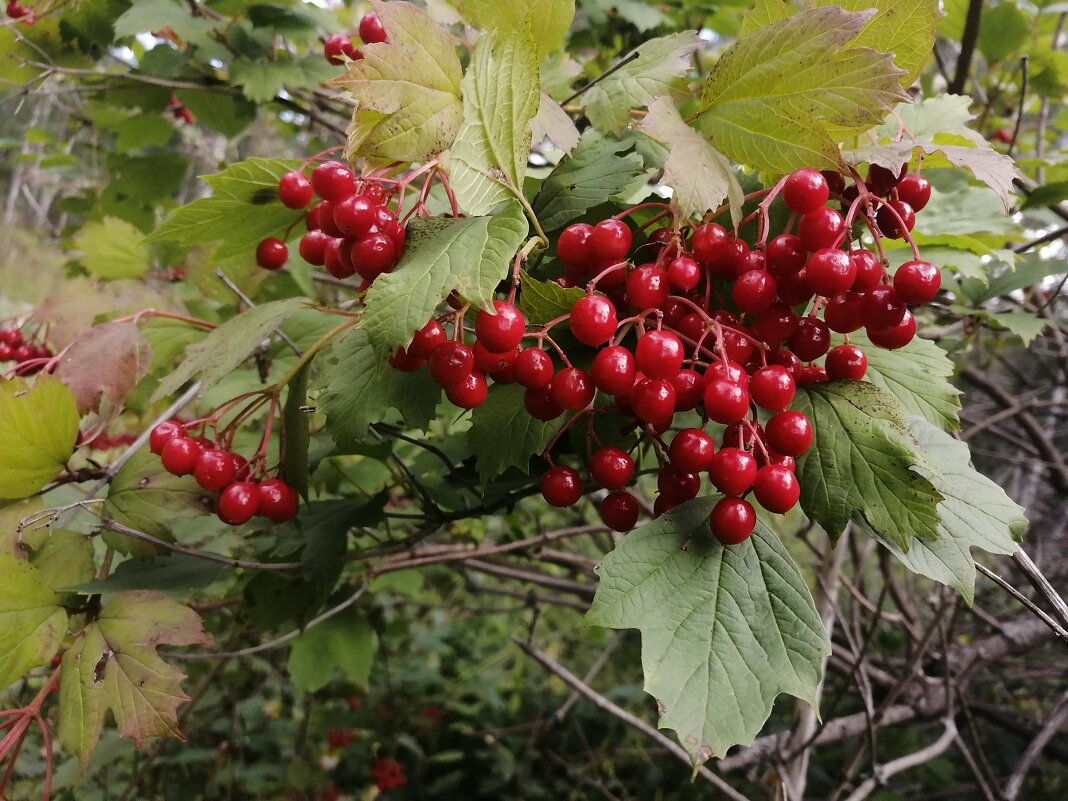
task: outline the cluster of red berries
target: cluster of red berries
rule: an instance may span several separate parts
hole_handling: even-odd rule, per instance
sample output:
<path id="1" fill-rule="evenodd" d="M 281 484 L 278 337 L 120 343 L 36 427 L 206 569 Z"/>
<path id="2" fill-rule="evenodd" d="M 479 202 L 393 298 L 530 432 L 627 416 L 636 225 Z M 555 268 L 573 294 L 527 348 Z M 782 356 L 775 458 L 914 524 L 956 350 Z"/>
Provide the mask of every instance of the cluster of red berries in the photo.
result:
<path id="1" fill-rule="evenodd" d="M 343 279 L 358 274 L 363 280 L 358 291 L 365 291 L 378 275 L 392 271 L 403 253 L 407 231 L 389 205 L 394 197 L 380 182 L 358 178 L 346 164 L 328 160 L 316 166 L 309 178 L 299 171 L 288 172 L 280 179 L 278 192 L 283 205 L 293 209 L 305 209 L 317 195 L 321 200 L 309 209 L 305 219 L 307 231 L 300 240 L 299 253 L 304 260 L 314 266 L 323 266 L 336 278 Z M 288 260 L 288 247 L 278 238 L 268 238 L 258 243 L 256 261 L 263 269 L 278 270 Z"/>
<path id="2" fill-rule="evenodd" d="M 325 39 L 323 51 L 324 56 L 329 63 L 335 65 L 342 65 L 348 60 L 358 60 L 363 58 L 362 54 L 354 45 L 352 41 L 352 34 L 335 34 Z M 385 30 L 377 14 L 369 13 L 362 18 L 358 27 L 359 38 L 366 44 L 385 42 L 387 38 Z"/>
<path id="3" fill-rule="evenodd" d="M 196 121 L 195 115 L 188 109 L 176 95 L 172 95 L 169 101 L 168 109 L 174 119 L 188 125 L 193 125 Z"/>
<path id="4" fill-rule="evenodd" d="M 6 14 L 8 18 L 22 22 L 24 24 L 32 26 L 36 20 L 32 9 L 22 5 L 18 0 L 8 0 L 6 7 Z"/>
<path id="5" fill-rule="evenodd" d="M 390 758 L 379 757 L 375 761 L 370 773 L 380 791 L 386 791 L 401 787 L 407 784 L 404 764 Z"/>
<path id="6" fill-rule="evenodd" d="M 20 375 L 24 375 L 37 371 L 54 355 L 50 349 L 44 345 L 27 342 L 19 329 L 15 328 L 0 329 L 0 363 L 7 362 L 16 362 L 15 372 Z"/>
<path id="7" fill-rule="evenodd" d="M 251 478 L 249 464 L 243 457 L 223 448 L 203 437 L 189 437 L 184 425 L 176 421 L 165 421 L 154 427 L 149 435 L 150 450 L 159 456 L 165 469 L 175 476 L 193 475 L 200 486 L 206 490 L 219 492 L 217 511 L 219 518 L 230 525 L 241 525 L 257 514 L 278 523 L 285 523 L 296 515 L 300 499 L 296 491 L 284 481 L 278 478 L 256 481 Z"/>

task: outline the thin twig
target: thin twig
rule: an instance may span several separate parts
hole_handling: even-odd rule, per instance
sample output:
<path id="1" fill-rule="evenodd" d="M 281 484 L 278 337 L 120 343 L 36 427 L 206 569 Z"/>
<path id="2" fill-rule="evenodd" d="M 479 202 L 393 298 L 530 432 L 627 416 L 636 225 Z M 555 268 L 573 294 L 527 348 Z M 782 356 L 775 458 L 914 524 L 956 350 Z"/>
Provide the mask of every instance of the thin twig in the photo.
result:
<path id="1" fill-rule="evenodd" d="M 641 55 L 640 51 L 636 50 L 630 54 L 619 62 L 595 78 L 590 81 L 560 103 L 561 106 L 565 106 L 572 102 L 585 92 L 611 75 L 629 63 L 638 59 Z"/>
<path id="2" fill-rule="evenodd" d="M 256 308 L 256 304 L 217 266 L 214 270 L 216 275 L 225 286 L 243 303 L 250 308 Z M 274 333 L 294 352 L 297 357 L 303 355 L 301 350 L 292 339 L 279 328 Z"/>
<path id="3" fill-rule="evenodd" d="M 847 797 L 845 801 L 860 801 L 866 798 L 889 778 L 908 769 L 923 765 L 945 752 L 955 740 L 957 736 L 957 728 L 952 718 L 944 720 L 944 733 L 932 744 L 911 754 L 904 756 L 878 767 L 873 771 L 873 775 L 864 781 Z"/>
<path id="4" fill-rule="evenodd" d="M 1060 698 L 1043 723 L 1039 731 L 1029 744 L 1013 771 L 1003 790 L 1004 801 L 1015 801 L 1019 795 L 1028 773 L 1040 757 L 1044 749 L 1053 737 L 1060 733 L 1061 729 L 1068 723 L 1068 691 Z"/>

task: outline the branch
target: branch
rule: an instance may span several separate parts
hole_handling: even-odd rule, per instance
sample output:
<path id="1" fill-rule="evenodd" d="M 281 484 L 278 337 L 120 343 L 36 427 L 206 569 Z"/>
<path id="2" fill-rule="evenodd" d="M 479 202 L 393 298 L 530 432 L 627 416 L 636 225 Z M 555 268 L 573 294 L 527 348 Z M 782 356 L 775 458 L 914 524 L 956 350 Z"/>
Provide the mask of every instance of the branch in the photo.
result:
<path id="1" fill-rule="evenodd" d="M 980 563 L 976 563 L 975 568 L 990 579 L 1028 609 L 1046 624 L 1063 642 L 1068 643 L 1068 632 L 1054 619 L 1026 596 L 1021 593 L 1007 581 Z"/>
<path id="2" fill-rule="evenodd" d="M 1012 557 L 1018 566 L 1028 579 L 1036 591 L 1040 593 L 1052 606 L 1057 616 L 1064 625 L 1068 626 L 1068 604 L 1053 587 L 1045 576 L 1021 547 L 1013 553 Z"/>
<path id="3" fill-rule="evenodd" d="M 861 801 L 866 798 L 889 778 L 898 773 L 922 765 L 939 756 L 947 750 L 957 737 L 957 728 L 952 718 L 947 718 L 944 723 L 945 728 L 943 734 L 932 744 L 911 754 L 899 758 L 874 769 L 873 775 L 866 780 L 852 793 L 847 797 L 846 801 Z"/>
<path id="4" fill-rule="evenodd" d="M 957 60 L 954 78 L 947 88 L 947 92 L 951 94 L 962 94 L 970 72 L 972 57 L 978 43 L 983 5 L 983 0 L 970 0 L 961 41 L 961 50 Z"/>

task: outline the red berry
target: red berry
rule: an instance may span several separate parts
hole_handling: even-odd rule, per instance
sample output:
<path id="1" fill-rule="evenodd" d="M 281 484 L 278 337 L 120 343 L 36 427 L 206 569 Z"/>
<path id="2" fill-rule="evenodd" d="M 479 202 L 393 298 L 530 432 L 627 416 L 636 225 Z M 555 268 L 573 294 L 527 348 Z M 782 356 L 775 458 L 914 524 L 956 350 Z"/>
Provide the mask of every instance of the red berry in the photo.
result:
<path id="1" fill-rule="evenodd" d="M 529 388 L 524 393 L 524 405 L 528 413 L 536 419 L 544 421 L 554 420 L 565 412 L 563 407 L 556 403 L 547 387 L 539 389 Z"/>
<path id="2" fill-rule="evenodd" d="M 714 507 L 709 520 L 711 530 L 716 539 L 724 545 L 734 545 L 739 544 L 749 538 L 755 528 L 756 520 L 756 515 L 751 505 L 746 501 L 739 498 L 722 498 Z"/>
<path id="3" fill-rule="evenodd" d="M 794 473 L 786 467 L 777 465 L 766 465 L 758 471 L 753 484 L 753 490 L 756 500 L 768 511 L 781 514 L 785 513 L 795 506 L 800 496 L 800 486 Z"/>
<path id="4" fill-rule="evenodd" d="M 702 400 L 704 380 L 700 373 L 692 369 L 682 369 L 669 379 L 676 392 L 675 411 L 688 411 L 694 409 Z"/>
<path id="5" fill-rule="evenodd" d="M 525 331 L 525 319 L 521 311 L 510 303 L 495 300 L 493 304 L 495 313 L 491 314 L 484 310 L 479 312 L 475 321 L 475 337 L 490 351 L 496 353 L 504 353 L 512 350 L 518 346 Z"/>
<path id="6" fill-rule="evenodd" d="M 681 339 L 674 333 L 662 330 L 649 332 L 639 338 L 635 351 L 637 368 L 651 378 L 663 379 L 672 378 L 681 368 L 685 355 Z"/>
<path id="7" fill-rule="evenodd" d="M 732 299 L 737 307 L 743 312 L 750 314 L 756 314 L 770 307 L 775 299 L 777 291 L 777 282 L 771 274 L 763 270 L 750 270 L 740 275 L 733 284 L 731 292 Z"/>
<path id="8" fill-rule="evenodd" d="M 232 483 L 223 490 L 219 497 L 217 510 L 219 518 L 230 525 L 239 525 L 248 521 L 258 512 L 260 503 L 260 495 L 258 486 L 250 482 L 241 481 Z"/>
<path id="9" fill-rule="evenodd" d="M 472 409 L 482 404 L 486 399 L 488 392 L 488 387 L 484 374 L 480 371 L 474 370 L 457 381 L 444 385 L 445 395 L 450 402 L 461 408 Z"/>
<path id="10" fill-rule="evenodd" d="M 856 292 L 867 292 L 880 284 L 885 274 L 884 269 L 873 252 L 862 248 L 849 250 L 849 255 L 856 268 L 856 276 L 852 288 Z"/>
<path id="11" fill-rule="evenodd" d="M 613 447 L 603 447 L 593 452 L 590 461 L 590 473 L 594 480 L 602 486 L 611 490 L 624 488 L 632 480 L 635 468 L 633 459 L 623 450 Z"/>
<path id="12" fill-rule="evenodd" d="M 883 196 L 887 195 L 898 183 L 904 176 L 907 170 L 907 164 L 903 165 L 897 174 L 888 169 L 873 163 L 869 168 L 868 175 L 865 182 L 869 190 L 876 195 Z"/>
<path id="13" fill-rule="evenodd" d="M 704 410 L 708 417 L 718 423 L 727 424 L 736 422 L 744 418 L 749 410 L 749 395 L 747 390 L 737 382 L 718 378 L 711 381 L 706 385 L 703 395 Z"/>
<path id="14" fill-rule="evenodd" d="M 796 274 L 781 276 L 777 279 L 777 292 L 779 300 L 790 307 L 807 303 L 815 293 L 807 281 L 804 272 Z"/>
<path id="15" fill-rule="evenodd" d="M 667 271 L 668 282 L 673 290 L 684 293 L 689 292 L 696 288 L 700 279 L 701 272 L 697 262 L 687 256 L 680 256 L 672 261 L 668 266 Z"/>
<path id="16" fill-rule="evenodd" d="M 536 348 L 520 350 L 513 364 L 514 377 L 516 382 L 528 389 L 542 389 L 549 386 L 553 378 L 554 370 L 552 359 L 546 352 Z"/>
<path id="17" fill-rule="evenodd" d="M 745 369 L 742 365 L 732 361 L 716 361 L 709 366 L 704 376 L 704 384 L 716 379 L 723 379 L 740 384 L 744 388 L 748 388 L 749 382 L 749 376 Z"/>
<path id="18" fill-rule="evenodd" d="M 847 253 L 838 249 L 821 249 L 810 256 L 803 273 L 809 286 L 818 296 L 831 297 L 850 288 L 853 284 L 856 276 L 856 266 Z"/>
<path id="19" fill-rule="evenodd" d="M 842 379 L 860 380 L 864 377 L 867 367 L 867 359 L 865 354 L 858 346 L 842 344 L 833 348 L 828 352 L 825 362 L 825 367 L 828 378 L 833 380 Z"/>
<path id="20" fill-rule="evenodd" d="M 332 214 L 335 224 L 343 234 L 360 238 L 370 233 L 376 222 L 375 211 L 377 207 L 364 195 L 356 194 L 345 198 L 333 205 Z"/>
<path id="21" fill-rule="evenodd" d="M 776 275 L 785 275 L 799 272 L 804 267 L 806 260 L 805 247 L 798 236 L 790 234 L 784 234 L 773 238 L 766 245 L 766 255 L 767 269 Z"/>
<path id="22" fill-rule="evenodd" d="M 906 202 L 899 200 L 890 200 L 879 209 L 876 216 L 877 225 L 881 233 L 885 236 L 892 239 L 899 239 L 904 237 L 906 233 L 912 230 L 915 224 L 916 218 L 914 210 Z"/>
<path id="23" fill-rule="evenodd" d="M 912 313 L 906 310 L 901 320 L 896 325 L 881 331 L 867 330 L 868 336 L 872 343 L 882 348 L 889 349 L 897 349 L 906 346 L 916 335 L 916 322 Z"/>
<path id="24" fill-rule="evenodd" d="M 709 477 L 715 487 L 728 496 L 740 496 L 747 492 L 751 487 L 757 472 L 756 461 L 752 455 L 746 451 L 732 447 L 726 447 L 718 451 L 712 459 L 708 471 Z"/>
<path id="25" fill-rule="evenodd" d="M 540 481 L 540 487 L 542 495 L 546 502 L 553 506 L 562 508 L 574 505 L 581 498 L 583 491 L 583 484 L 581 478 L 577 472 L 571 468 L 562 466 L 557 466 L 549 469 L 542 477 Z"/>
<path id="26" fill-rule="evenodd" d="M 894 288 L 889 286 L 879 286 L 866 293 L 861 302 L 861 311 L 865 326 L 869 332 L 887 330 L 900 323 L 907 311 L 905 303 L 901 300 Z"/>
<path id="27" fill-rule="evenodd" d="M 276 238 L 266 238 L 259 243 L 256 250 L 256 261 L 261 268 L 274 271 L 281 268 L 285 263 L 288 257 L 288 248 L 282 241 Z"/>
<path id="28" fill-rule="evenodd" d="M 647 378 L 637 383 L 633 388 L 630 395 L 630 403 L 636 416 L 647 423 L 656 423 L 669 419 L 673 416 L 676 398 L 674 387 L 669 381 Z"/>
<path id="29" fill-rule="evenodd" d="M 676 465 L 669 463 L 661 467 L 658 476 L 658 488 L 662 497 L 674 505 L 695 498 L 700 490 L 701 480 L 698 474 L 684 470 Z"/>
<path id="30" fill-rule="evenodd" d="M 639 310 L 658 308 L 667 300 L 669 294 L 668 273 L 663 269 L 651 264 L 647 264 L 638 267 L 629 273 L 626 280 L 626 290 L 629 303 L 635 308 Z"/>
<path id="31" fill-rule="evenodd" d="M 802 216 L 799 223 L 799 237 L 804 247 L 810 252 L 834 247 L 845 233 L 844 219 L 839 213 L 825 206 Z"/>
<path id="32" fill-rule="evenodd" d="M 336 34 L 327 38 L 324 43 L 323 52 L 324 56 L 329 63 L 335 65 L 340 65 L 345 63 L 346 59 L 355 60 L 362 57 L 358 49 L 356 49 L 347 35 L 341 34 Z"/>
<path id="33" fill-rule="evenodd" d="M 312 173 L 311 182 L 316 194 L 324 200 L 333 203 L 338 202 L 355 193 L 355 177 L 350 168 L 341 162 L 333 161 L 327 161 L 316 166 Z M 324 225 L 326 215 L 322 214 Z"/>
<path id="34" fill-rule="evenodd" d="M 906 203 L 916 212 L 921 211 L 929 202 L 931 195 L 931 184 L 920 175 L 910 174 L 900 180 L 896 188 L 898 198 Z"/>
<path id="35" fill-rule="evenodd" d="M 194 471 L 196 464 L 201 452 L 201 445 L 195 440 L 185 436 L 175 436 L 165 443 L 160 454 L 163 467 L 169 472 L 177 476 L 191 475 Z"/>
<path id="36" fill-rule="evenodd" d="M 389 362 L 391 366 L 403 372 L 414 372 L 421 368 L 426 362 L 426 360 L 414 354 L 410 351 L 402 347 L 397 349 L 389 358 Z"/>
<path id="37" fill-rule="evenodd" d="M 809 364 L 800 368 L 797 373 L 796 378 L 797 383 L 802 386 L 825 382 L 828 378 L 825 368 L 819 365 Z"/>
<path id="38" fill-rule="evenodd" d="M 452 341 L 446 341 L 433 350 L 429 358 L 429 371 L 434 380 L 443 386 L 454 384 L 462 380 L 471 373 L 474 368 L 474 358 L 472 349 L 463 343 Z"/>
<path id="39" fill-rule="evenodd" d="M 302 236 L 299 245 L 299 253 L 302 259 L 313 266 L 323 266 L 325 262 L 325 249 L 328 242 L 331 238 L 320 230 L 312 230 Z"/>
<path id="40" fill-rule="evenodd" d="M 609 394 L 618 395 L 629 392 L 633 388 L 637 371 L 635 359 L 629 350 L 621 346 L 610 346 L 598 352 L 593 361 L 591 368 L 591 376 L 595 386 L 600 390 Z"/>
<path id="41" fill-rule="evenodd" d="M 599 508 L 600 517 L 606 526 L 617 532 L 626 532 L 632 529 L 637 522 L 640 510 L 637 499 L 628 492 L 617 491 L 608 494 L 601 502 Z"/>
<path id="42" fill-rule="evenodd" d="M 308 178 L 298 171 L 292 171 L 283 175 L 279 182 L 279 197 L 283 205 L 292 209 L 303 209 L 312 201 L 314 193 L 311 183 Z"/>
<path id="43" fill-rule="evenodd" d="M 151 451 L 157 455 L 161 454 L 167 442 L 177 437 L 185 435 L 184 426 L 175 421 L 165 421 L 156 425 L 151 431 L 149 441 Z"/>
<path id="44" fill-rule="evenodd" d="M 366 44 L 379 43 L 387 41 L 387 37 L 385 29 L 379 17 L 376 13 L 367 13 L 360 21 L 358 29 L 360 37 Z"/>
<path id="45" fill-rule="evenodd" d="M 689 473 L 697 473 L 709 469 L 715 452 L 714 441 L 704 430 L 695 428 L 687 428 L 679 431 L 672 440 L 669 450 L 670 459 L 672 464 Z"/>
<path id="46" fill-rule="evenodd" d="M 841 333 L 849 333 L 857 330 L 863 326 L 862 307 L 863 296 L 854 291 L 847 291 L 839 294 L 830 299 L 824 309 L 824 319 L 827 325 L 831 330 Z"/>
<path id="47" fill-rule="evenodd" d="M 830 193 L 834 195 L 841 195 L 845 188 L 845 177 L 839 172 L 831 170 L 825 170 L 820 172 L 826 181 L 827 181 Z"/>
<path id="48" fill-rule="evenodd" d="M 791 308 L 784 303 L 777 303 L 757 315 L 753 328 L 756 334 L 769 345 L 778 345 L 790 338 L 797 330 L 799 323 L 799 319 Z"/>
<path id="49" fill-rule="evenodd" d="M 809 168 L 803 168 L 792 173 L 785 181 L 782 192 L 785 203 L 792 212 L 802 215 L 817 210 L 825 204 L 829 197 L 829 186 L 823 175 L 817 171 Z"/>
<path id="50" fill-rule="evenodd" d="M 694 233 L 691 244 L 696 261 L 707 268 L 722 264 L 728 257 L 730 236 L 724 227 L 715 223 L 707 223 L 698 226 Z"/>
<path id="51" fill-rule="evenodd" d="M 597 259 L 608 265 L 625 260 L 632 243 L 633 235 L 626 223 L 621 220 L 611 218 L 598 223 L 594 227 L 590 240 L 590 244 Z"/>
<path id="52" fill-rule="evenodd" d="M 569 324 L 572 332 L 579 341 L 586 345 L 597 346 L 607 342 L 615 332 L 618 324 L 615 307 L 605 296 L 592 294 L 579 299 L 572 308 Z"/>
<path id="53" fill-rule="evenodd" d="M 812 442 L 813 432 L 811 424 L 806 416 L 799 411 L 787 410 L 774 415 L 770 418 L 765 426 L 765 434 L 769 448 L 783 455 L 794 457 L 798 457 L 808 449 Z"/>
<path id="54" fill-rule="evenodd" d="M 940 274 L 938 268 L 929 262 L 921 261 L 909 261 L 900 266 L 894 276 L 893 284 L 901 301 L 908 304 L 922 304 L 930 302 L 935 296 L 940 288 Z"/>
<path id="55" fill-rule="evenodd" d="M 439 345 L 443 344 L 447 339 L 445 329 L 435 320 L 430 320 L 420 330 L 415 333 L 411 342 L 406 349 L 413 357 L 427 359 Z"/>
<path id="56" fill-rule="evenodd" d="M 824 355 L 830 347 L 830 331 L 825 322 L 813 317 L 805 317 L 799 323 L 797 331 L 788 340 L 789 347 L 801 361 L 811 361 Z"/>
<path id="57" fill-rule="evenodd" d="M 210 448 L 200 452 L 196 462 L 193 474 L 198 484 L 203 488 L 210 491 L 218 491 L 230 484 L 236 477 L 236 465 L 230 453 L 216 448 Z"/>
<path id="58" fill-rule="evenodd" d="M 297 514 L 299 503 L 299 497 L 296 491 L 290 485 L 278 478 L 271 478 L 259 484 L 259 501 L 258 514 L 266 517 L 276 523 L 285 523 L 291 519 Z"/>
<path id="59" fill-rule="evenodd" d="M 324 245 L 324 265 L 329 273 L 336 278 L 343 279 L 350 277 L 356 272 L 352 264 L 350 251 L 345 240 L 337 238 L 329 238 Z"/>
<path id="60" fill-rule="evenodd" d="M 566 227 L 557 239 L 557 256 L 568 268 L 578 268 L 579 274 L 588 274 L 589 268 L 596 259 L 591 242 L 593 227 L 586 223 L 577 223 Z"/>
<path id="61" fill-rule="evenodd" d="M 586 408 L 593 400 L 596 390 L 590 375 L 579 368 L 570 367 L 560 370 L 553 378 L 549 387 L 552 398 L 557 404 L 567 410 L 576 411 Z"/>
<path id="62" fill-rule="evenodd" d="M 397 263 L 396 246 L 393 240 L 385 234 L 377 233 L 372 233 L 358 240 L 351 248 L 351 259 L 357 273 L 364 279 L 373 280 L 379 275 L 391 271 Z"/>
<path id="63" fill-rule="evenodd" d="M 786 409 L 792 401 L 796 390 L 795 381 L 789 370 L 780 365 L 769 365 L 754 372 L 750 379 L 749 388 L 751 399 L 759 406 L 769 411 L 776 412 Z"/>

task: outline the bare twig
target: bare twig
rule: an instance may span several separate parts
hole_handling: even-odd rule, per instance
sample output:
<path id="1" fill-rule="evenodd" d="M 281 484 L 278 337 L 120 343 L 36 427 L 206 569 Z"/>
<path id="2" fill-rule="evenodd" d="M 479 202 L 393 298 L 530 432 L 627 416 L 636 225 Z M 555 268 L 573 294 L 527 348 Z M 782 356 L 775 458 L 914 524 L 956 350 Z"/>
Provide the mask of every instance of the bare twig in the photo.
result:
<path id="1" fill-rule="evenodd" d="M 911 754 L 904 756 L 878 767 L 873 771 L 873 775 L 864 781 L 847 797 L 846 801 L 861 801 L 866 798 L 879 787 L 885 784 L 886 780 L 896 774 L 924 764 L 944 753 L 955 740 L 957 733 L 957 728 L 952 718 L 944 720 L 944 733 L 932 744 Z"/>

